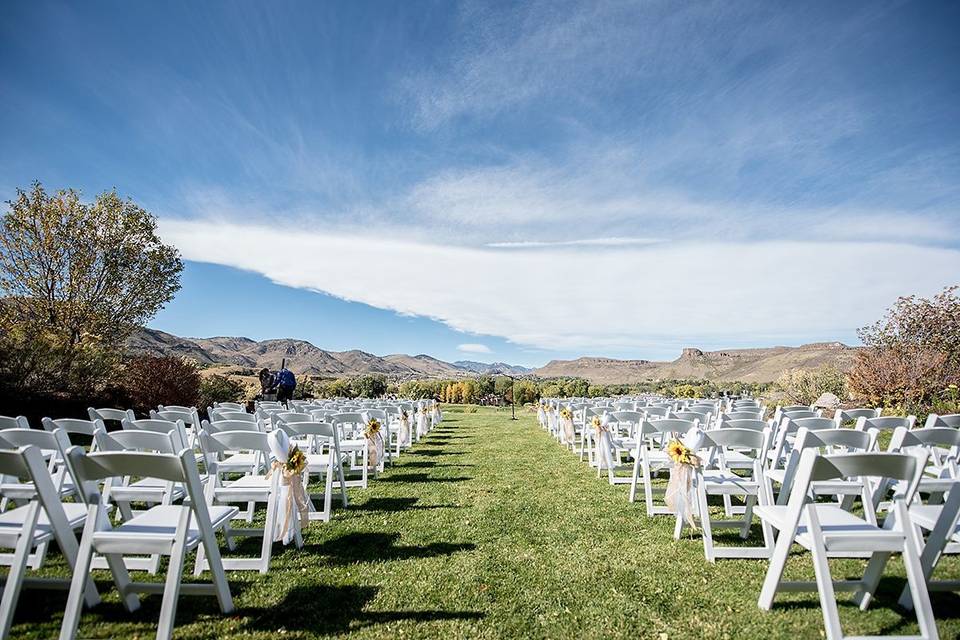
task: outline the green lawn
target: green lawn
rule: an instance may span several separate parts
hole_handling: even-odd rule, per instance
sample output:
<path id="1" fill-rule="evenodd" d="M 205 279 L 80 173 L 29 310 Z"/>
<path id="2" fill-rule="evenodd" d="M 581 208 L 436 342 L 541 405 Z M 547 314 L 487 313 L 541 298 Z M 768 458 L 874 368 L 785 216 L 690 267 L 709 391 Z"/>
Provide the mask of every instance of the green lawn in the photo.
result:
<path id="1" fill-rule="evenodd" d="M 532 413 L 525 412 L 513 423 L 507 412 L 484 408 L 473 414 L 449 406 L 444 423 L 366 490 L 352 490 L 350 508 L 337 510 L 332 523 L 315 523 L 305 535 L 305 549 L 279 548 L 268 576 L 239 571 L 229 574 L 237 608 L 233 615 L 221 616 L 213 597 L 181 597 L 177 618 L 177 638 L 221 637 L 300 638 L 351 634 L 363 638 L 436 637 L 821 638 L 823 620 L 815 594 L 786 594 L 773 612 L 762 612 L 755 605 L 767 562 L 750 560 L 705 561 L 698 536 L 673 542 L 671 517 L 646 518 L 641 504 L 628 504 L 626 487 L 611 487 L 538 428 Z M 120 607 L 115 592 L 107 591 L 104 603 L 83 615 L 79 638 L 153 637 L 160 596 L 145 597 L 141 611 L 131 616 Z M 916 633 L 912 616 L 894 608 L 903 581 L 902 565 L 894 561 L 878 602 L 866 614 L 847 604 L 840 609 L 847 634 Z M 66 595 L 47 591 L 24 591 L 11 637 L 51 638 L 58 632 Z M 960 599 L 950 593 L 933 598 L 942 639 L 960 636 Z M 788 579 L 813 579 L 808 556 L 797 552 L 788 569 Z M 857 561 L 834 562 L 835 577 L 857 575 L 865 564 Z M 938 574 L 960 577 L 960 561 L 949 557 Z"/>

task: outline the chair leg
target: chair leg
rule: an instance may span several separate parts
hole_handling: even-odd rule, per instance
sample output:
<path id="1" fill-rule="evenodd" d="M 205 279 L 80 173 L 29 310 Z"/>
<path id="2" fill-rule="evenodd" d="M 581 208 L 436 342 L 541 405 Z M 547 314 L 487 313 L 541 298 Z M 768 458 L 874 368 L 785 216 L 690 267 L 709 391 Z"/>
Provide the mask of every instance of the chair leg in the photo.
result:
<path id="1" fill-rule="evenodd" d="M 89 574 L 93 551 L 92 542 L 93 534 L 96 528 L 96 511 L 100 508 L 96 506 L 89 506 L 87 520 L 82 534 L 77 556 L 66 606 L 60 632 L 60 640 L 73 640 L 76 635 L 83 607 L 83 596 L 86 586 L 86 579 Z"/>
<path id="2" fill-rule="evenodd" d="M 906 527 L 903 555 L 903 561 L 907 575 L 909 588 L 912 596 L 912 603 L 915 610 L 919 629 L 923 637 L 928 640 L 938 638 L 938 633 L 927 587 L 927 578 L 918 552 L 919 542 L 916 538 L 917 532 L 911 527 Z M 898 505 L 906 515 L 906 506 L 898 501 Z"/>
<path id="3" fill-rule="evenodd" d="M 703 488 L 702 484 L 698 481 L 697 492 L 698 508 L 701 524 L 702 534 L 705 556 L 708 561 L 712 563 L 716 561 L 712 536 L 712 529 L 706 493 Z"/>
<path id="4" fill-rule="evenodd" d="M 35 500 L 30 503 L 20 535 L 17 542 L 0 603 L 0 637 L 8 638 L 13 617 L 23 582 L 24 575 L 28 564 L 33 537 L 33 533 L 39 518 L 40 502 Z M 85 580 L 81 585 L 81 591 L 85 586 Z"/>
<path id="5" fill-rule="evenodd" d="M 825 628 L 825 633 L 827 640 L 842 640 L 843 636 L 840 624 L 839 615 L 833 582 L 826 551 L 821 538 L 821 532 L 814 508 L 808 508 L 808 517 L 810 536 L 812 538 L 811 551 Z"/>
<path id="6" fill-rule="evenodd" d="M 766 611 L 771 609 L 780 583 L 795 535 L 795 526 L 789 531 L 780 531 L 770 561 L 758 601 L 758 607 Z"/>
<path id="7" fill-rule="evenodd" d="M 640 456 L 636 453 L 633 466 L 629 501 L 631 503 L 635 502 L 638 481 L 638 477 L 640 470 Z"/>
<path id="8" fill-rule="evenodd" d="M 169 640 L 172 636 L 175 623 L 175 618 L 183 572 L 183 568 L 186 550 L 186 540 L 192 510 L 184 508 L 181 512 L 168 565 L 157 633 L 157 640 Z"/>

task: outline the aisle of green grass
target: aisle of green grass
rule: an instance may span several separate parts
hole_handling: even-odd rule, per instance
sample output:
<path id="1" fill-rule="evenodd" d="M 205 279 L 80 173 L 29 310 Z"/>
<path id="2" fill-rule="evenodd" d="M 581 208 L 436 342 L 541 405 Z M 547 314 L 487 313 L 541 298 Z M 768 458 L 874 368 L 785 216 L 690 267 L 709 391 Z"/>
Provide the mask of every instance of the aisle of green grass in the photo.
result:
<path id="1" fill-rule="evenodd" d="M 365 491 L 351 491 L 351 508 L 338 510 L 332 523 L 313 525 L 306 535 L 304 550 L 279 550 L 269 574 L 229 573 L 237 610 L 232 616 L 220 616 L 213 598 L 182 597 L 177 619 L 178 638 L 219 637 L 302 638 L 351 634 L 358 638 L 459 637 L 800 638 L 822 637 L 821 613 L 814 594 L 787 595 L 773 613 L 759 611 L 756 601 L 766 562 L 729 559 L 710 566 L 704 559 L 699 537 L 673 542 L 671 518 L 646 519 L 641 505 L 626 503 L 626 487 L 611 487 L 539 429 L 528 412 L 512 423 L 509 413 L 486 408 L 470 414 L 449 407 L 443 424 Z M 153 637 L 160 600 L 156 595 L 145 599 L 142 614 L 127 615 L 110 591 L 103 605 L 84 614 L 79 637 Z M 843 605 L 841 614 L 847 634 L 916 633 L 912 617 L 891 608 L 903 582 L 901 564 L 894 562 L 878 603 L 867 614 Z M 25 591 L 11 637 L 50 638 L 57 634 L 65 597 L 55 592 Z M 934 598 L 943 639 L 960 635 L 960 598 L 948 593 Z M 813 578 L 807 557 L 799 553 L 787 568 L 791 578 Z M 863 566 L 859 561 L 835 564 L 838 578 L 846 569 L 852 576 Z M 950 557 L 941 570 L 960 578 L 960 562 Z"/>

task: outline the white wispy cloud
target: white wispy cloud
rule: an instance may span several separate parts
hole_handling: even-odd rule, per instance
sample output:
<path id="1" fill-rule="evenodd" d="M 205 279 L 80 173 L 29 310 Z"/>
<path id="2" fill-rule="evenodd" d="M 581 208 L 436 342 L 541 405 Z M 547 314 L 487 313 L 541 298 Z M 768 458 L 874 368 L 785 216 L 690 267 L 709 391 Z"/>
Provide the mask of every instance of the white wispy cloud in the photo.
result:
<path id="1" fill-rule="evenodd" d="M 845 334 L 877 318 L 896 297 L 910 293 L 929 294 L 960 279 L 960 251 L 892 243 L 774 241 L 746 243 L 689 242 L 607 248 L 599 252 L 585 252 L 563 247 L 507 251 L 400 240 L 360 234 L 348 235 L 231 223 L 166 219 L 161 222 L 162 237 L 178 246 L 187 259 L 221 264 L 259 273 L 282 285 L 318 291 L 401 313 L 429 317 L 467 333 L 500 336 L 522 345 L 550 349 L 640 349 L 664 340 L 741 342 L 746 335 L 762 343 L 795 343 L 812 337 Z M 769 292 L 788 292 L 789 299 L 777 304 Z"/>
<path id="2" fill-rule="evenodd" d="M 467 353 L 478 354 L 490 354 L 492 351 L 487 345 L 479 343 L 465 343 L 457 345 L 457 350 Z"/>

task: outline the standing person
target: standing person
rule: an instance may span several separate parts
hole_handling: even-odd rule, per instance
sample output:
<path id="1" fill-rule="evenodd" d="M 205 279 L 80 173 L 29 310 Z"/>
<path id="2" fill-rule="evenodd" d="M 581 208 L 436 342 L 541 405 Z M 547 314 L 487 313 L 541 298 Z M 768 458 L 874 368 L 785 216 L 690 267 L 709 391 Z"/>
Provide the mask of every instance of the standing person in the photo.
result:
<path id="1" fill-rule="evenodd" d="M 296 379 L 293 373 L 283 365 L 282 368 L 276 373 L 274 378 L 277 388 L 277 400 L 285 404 L 292 399 L 293 393 L 296 386 Z"/>
<path id="2" fill-rule="evenodd" d="M 261 385 L 261 396 L 264 397 L 273 392 L 274 382 L 274 377 L 270 372 L 268 368 L 264 368 L 260 370 L 258 377 Z"/>

